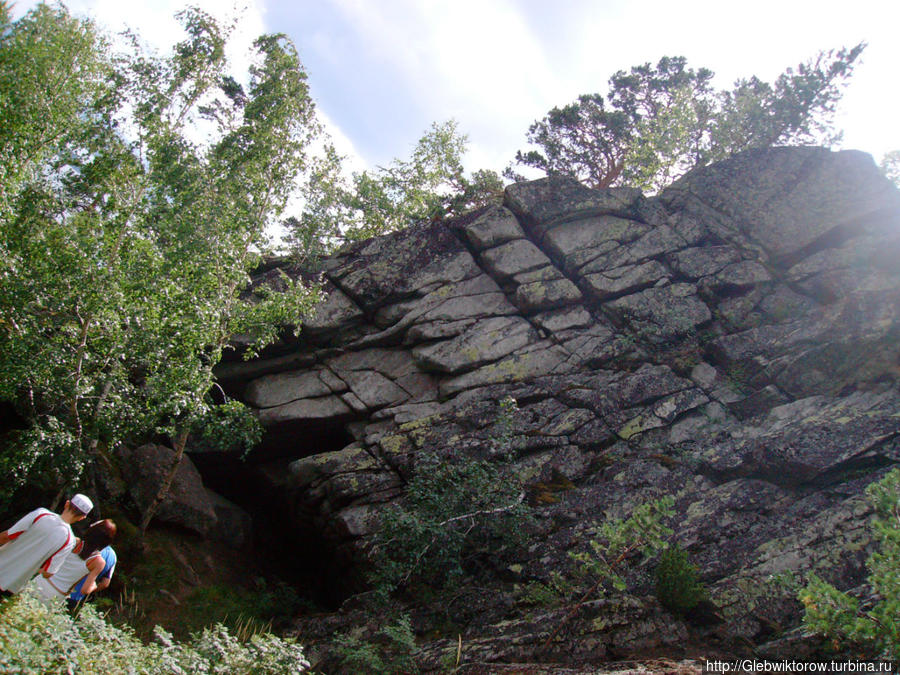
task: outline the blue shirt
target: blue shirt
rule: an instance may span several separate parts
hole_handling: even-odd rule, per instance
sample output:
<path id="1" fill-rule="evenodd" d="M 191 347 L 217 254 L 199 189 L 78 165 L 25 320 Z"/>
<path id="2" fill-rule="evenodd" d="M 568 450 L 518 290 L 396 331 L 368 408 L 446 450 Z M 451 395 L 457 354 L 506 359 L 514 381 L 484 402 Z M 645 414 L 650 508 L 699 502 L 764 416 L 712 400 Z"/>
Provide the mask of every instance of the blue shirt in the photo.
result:
<path id="1" fill-rule="evenodd" d="M 103 579 L 112 577 L 117 560 L 116 554 L 110 545 L 101 550 L 100 554 L 105 563 L 104 568 L 97 577 L 96 581 L 98 582 Z M 80 592 L 85 581 L 86 577 L 78 582 L 70 596 L 69 599 L 77 602 L 86 597 Z"/>

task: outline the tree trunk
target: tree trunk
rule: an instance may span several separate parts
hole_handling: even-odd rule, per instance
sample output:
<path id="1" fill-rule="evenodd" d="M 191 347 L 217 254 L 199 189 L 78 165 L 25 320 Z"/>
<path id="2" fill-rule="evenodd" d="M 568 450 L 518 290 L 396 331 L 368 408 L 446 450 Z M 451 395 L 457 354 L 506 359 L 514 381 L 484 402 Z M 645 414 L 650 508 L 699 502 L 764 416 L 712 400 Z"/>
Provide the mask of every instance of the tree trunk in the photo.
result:
<path id="1" fill-rule="evenodd" d="M 175 458 L 167 474 L 164 478 L 154 499 L 144 513 L 140 527 L 142 535 L 145 533 L 148 526 L 163 500 L 167 496 L 173 480 L 183 457 L 188 435 L 188 431 L 185 429 L 178 434 L 175 440 Z"/>

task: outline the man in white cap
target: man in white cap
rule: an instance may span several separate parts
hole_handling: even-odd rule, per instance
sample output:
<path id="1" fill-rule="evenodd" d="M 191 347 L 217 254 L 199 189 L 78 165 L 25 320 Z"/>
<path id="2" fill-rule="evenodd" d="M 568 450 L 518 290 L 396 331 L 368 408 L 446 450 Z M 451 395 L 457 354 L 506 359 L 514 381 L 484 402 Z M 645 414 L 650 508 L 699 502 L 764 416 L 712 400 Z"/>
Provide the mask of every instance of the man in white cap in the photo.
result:
<path id="1" fill-rule="evenodd" d="M 0 533 L 0 591 L 5 595 L 18 593 L 38 571 L 54 574 L 76 543 L 70 525 L 85 518 L 93 507 L 91 500 L 83 494 L 76 494 L 66 502 L 62 514 L 58 515 L 44 508 L 39 508 L 29 513 L 7 530 Z"/>

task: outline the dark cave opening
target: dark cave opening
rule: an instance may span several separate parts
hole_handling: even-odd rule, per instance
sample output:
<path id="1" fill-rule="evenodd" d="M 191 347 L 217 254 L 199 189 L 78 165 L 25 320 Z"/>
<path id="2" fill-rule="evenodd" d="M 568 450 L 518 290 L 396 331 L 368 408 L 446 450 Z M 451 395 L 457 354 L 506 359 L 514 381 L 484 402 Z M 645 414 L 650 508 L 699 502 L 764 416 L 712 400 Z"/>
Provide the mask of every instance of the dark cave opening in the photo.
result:
<path id="1" fill-rule="evenodd" d="M 303 497 L 291 483 L 290 462 L 298 458 L 342 449 L 354 440 L 342 426 L 300 428 L 297 424 L 292 430 L 282 429 L 267 437 L 245 460 L 234 454 L 211 452 L 193 454 L 191 458 L 201 475 L 205 486 L 239 506 L 251 516 L 253 523 L 252 552 L 265 574 L 294 587 L 299 595 L 325 609 L 336 610 L 346 598 L 359 590 L 352 564 L 327 535 L 323 517 L 303 507 Z M 315 448 L 313 452 L 289 454 L 290 448 L 301 445 L 306 448 Z"/>

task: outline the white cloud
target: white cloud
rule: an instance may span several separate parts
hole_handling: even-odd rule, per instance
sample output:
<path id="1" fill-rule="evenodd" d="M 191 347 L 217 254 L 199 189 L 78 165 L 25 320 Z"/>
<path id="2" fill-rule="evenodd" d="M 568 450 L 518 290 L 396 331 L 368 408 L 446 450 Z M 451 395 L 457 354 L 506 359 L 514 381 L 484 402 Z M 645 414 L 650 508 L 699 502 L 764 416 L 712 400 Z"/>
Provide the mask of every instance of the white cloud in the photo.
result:
<path id="1" fill-rule="evenodd" d="M 561 78 L 552 72 L 544 46 L 511 2 L 504 0 L 488 3 L 469 0 L 422 2 L 407 0 L 373 3 L 362 0 L 338 0 L 337 4 L 378 77 L 391 76 L 382 83 L 416 108 L 420 123 L 406 132 L 410 147 L 432 122 L 455 118 L 470 140 L 470 166 L 501 168 L 509 158 L 508 146 L 522 140 L 525 129 L 534 118 L 532 111 L 561 92 Z M 403 156 L 404 148 L 397 148 L 393 154 Z"/>
<path id="2" fill-rule="evenodd" d="M 876 0 L 855 0 L 851 9 L 841 0 L 758 0 L 752 4 L 704 0 L 630 2 L 626 0 L 560 0 L 552 6 L 540 0 L 315 0 L 315 9 L 293 0 L 250 0 L 233 41 L 232 58 L 239 65 L 255 36 L 267 30 L 289 32 L 304 21 L 301 54 L 316 54 L 320 72 L 310 72 L 312 94 L 329 114 L 328 128 L 337 141 L 343 134 L 342 152 L 372 164 L 387 164 L 394 156 L 405 156 L 432 122 L 455 118 L 471 142 L 467 166 L 501 169 L 524 144 L 526 128 L 554 106 L 568 103 L 581 93 L 606 91 L 608 77 L 617 70 L 668 55 L 686 55 L 691 65 L 711 67 L 717 74 L 716 86 L 727 87 L 735 78 L 757 75 L 767 80 L 823 49 L 851 45 L 863 39 L 871 43 L 844 97 L 838 123 L 846 129 L 844 145 L 879 154 L 900 146 L 900 126 L 894 122 L 900 92 L 891 86 L 900 57 L 900 43 L 894 38 L 900 15 L 900 4 Z M 125 4 L 119 0 L 70 0 L 71 10 L 90 13 L 113 31 L 130 24 L 151 44 L 167 48 L 181 33 L 172 16 L 185 0 L 158 0 Z M 226 15 L 221 0 L 198 0 L 194 2 L 217 16 Z M 266 25 L 266 3 L 285 25 Z M 18 0 L 16 12 L 34 5 L 34 0 Z"/>

